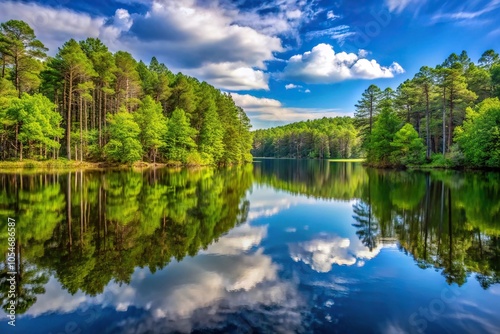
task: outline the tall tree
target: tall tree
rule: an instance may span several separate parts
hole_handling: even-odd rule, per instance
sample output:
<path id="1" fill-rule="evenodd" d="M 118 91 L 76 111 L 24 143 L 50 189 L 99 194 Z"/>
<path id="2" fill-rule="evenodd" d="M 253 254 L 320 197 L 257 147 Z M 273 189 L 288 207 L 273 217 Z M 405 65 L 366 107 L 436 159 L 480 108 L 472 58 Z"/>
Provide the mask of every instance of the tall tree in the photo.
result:
<path id="1" fill-rule="evenodd" d="M 2 78 L 5 77 L 5 68 L 8 63 L 9 58 L 12 63 L 12 79 L 20 97 L 23 91 L 27 91 L 27 82 L 40 74 L 41 67 L 37 60 L 46 57 L 45 53 L 48 49 L 37 39 L 33 30 L 26 22 L 18 20 L 10 20 L 0 25 L 0 51 L 2 55 Z"/>
<path id="2" fill-rule="evenodd" d="M 71 129 L 73 108 L 75 93 L 82 88 L 77 85 L 83 84 L 89 81 L 91 77 L 96 76 L 96 74 L 90 61 L 81 48 L 80 44 L 73 39 L 71 39 L 62 46 L 56 56 L 57 61 L 52 64 L 58 68 L 54 69 L 61 73 L 64 81 L 64 92 L 66 112 L 66 148 L 67 158 L 71 160 Z"/>
<path id="3" fill-rule="evenodd" d="M 138 99 L 141 93 L 140 77 L 137 68 L 137 63 L 130 53 L 122 51 L 119 51 L 114 54 L 116 66 L 115 93 L 116 98 L 115 103 L 115 110 L 117 110 L 124 106 L 130 111 L 140 104 Z"/>
<path id="4" fill-rule="evenodd" d="M 382 93 L 379 87 L 372 84 L 363 92 L 362 97 L 355 106 L 356 110 L 354 115 L 358 129 L 360 129 L 360 134 L 362 138 L 364 147 L 369 147 L 369 138 L 372 132 L 373 124 L 378 111 L 378 107 Z"/>
<path id="5" fill-rule="evenodd" d="M 133 115 L 135 121 L 138 125 L 140 129 L 139 138 L 145 154 L 148 160 L 155 163 L 158 152 L 165 144 L 162 140 L 162 138 L 167 131 L 167 121 L 163 113 L 161 105 L 153 100 L 151 96 L 148 95 L 143 99 L 139 108 Z"/>
<path id="6" fill-rule="evenodd" d="M 416 74 L 414 79 L 416 84 L 419 88 L 421 92 L 425 106 L 426 124 L 426 158 L 430 160 L 431 150 L 431 139 L 430 130 L 431 114 L 430 105 L 432 98 L 433 93 L 433 89 L 434 79 L 433 81 L 434 74 L 432 69 L 426 66 L 420 68 L 420 71 Z"/>
<path id="7" fill-rule="evenodd" d="M 210 104 L 205 112 L 203 124 L 201 128 L 200 135 L 200 144 L 199 146 L 200 152 L 207 154 L 209 159 L 211 163 L 220 163 L 222 157 L 224 153 L 224 148 L 223 137 L 224 131 L 216 110 L 215 103 L 213 100 L 210 100 Z"/>
<path id="8" fill-rule="evenodd" d="M 184 110 L 178 108 L 174 110 L 168 124 L 168 129 L 165 136 L 166 148 L 165 146 L 167 158 L 175 161 L 186 162 L 187 156 L 189 152 L 197 146 L 193 138 L 197 131 L 191 127 L 184 111 Z"/>
<path id="9" fill-rule="evenodd" d="M 107 115 L 107 120 L 109 124 L 109 129 L 108 129 L 111 140 L 105 145 L 104 149 L 106 156 L 110 158 L 110 160 L 125 163 L 131 163 L 140 160 L 142 156 L 142 147 L 138 138 L 140 133 L 140 129 L 138 125 L 134 120 L 133 115 L 127 112 L 124 106 L 120 111 L 114 115 L 110 114 Z"/>

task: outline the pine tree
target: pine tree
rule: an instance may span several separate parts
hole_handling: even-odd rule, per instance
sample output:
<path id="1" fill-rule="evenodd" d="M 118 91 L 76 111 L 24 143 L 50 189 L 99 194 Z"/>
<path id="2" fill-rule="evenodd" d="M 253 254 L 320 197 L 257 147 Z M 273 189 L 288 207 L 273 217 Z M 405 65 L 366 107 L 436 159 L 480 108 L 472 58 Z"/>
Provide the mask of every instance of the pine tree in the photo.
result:
<path id="1" fill-rule="evenodd" d="M 196 144 L 193 138 L 195 136 L 196 132 L 190 125 L 185 113 L 184 110 L 177 108 L 173 112 L 171 117 L 168 122 L 168 127 L 165 138 L 165 150 L 167 158 L 174 161 L 186 162 L 188 154 L 194 149 L 196 148 Z"/>
<path id="2" fill-rule="evenodd" d="M 162 136 L 167 132 L 167 120 L 163 114 L 161 105 L 157 102 L 156 102 L 148 95 L 143 99 L 139 108 L 133 115 L 135 121 L 138 125 L 140 129 L 139 140 L 140 141 L 147 159 L 155 163 L 158 152 L 165 144 L 162 140 Z"/>
<path id="3" fill-rule="evenodd" d="M 133 115 L 127 112 L 123 107 L 119 112 L 114 115 L 110 114 L 107 115 L 108 128 L 110 140 L 104 147 L 104 151 L 109 160 L 124 163 L 130 163 L 138 161 L 142 158 L 142 147 L 138 138 L 141 131 L 138 125 L 134 120 Z"/>

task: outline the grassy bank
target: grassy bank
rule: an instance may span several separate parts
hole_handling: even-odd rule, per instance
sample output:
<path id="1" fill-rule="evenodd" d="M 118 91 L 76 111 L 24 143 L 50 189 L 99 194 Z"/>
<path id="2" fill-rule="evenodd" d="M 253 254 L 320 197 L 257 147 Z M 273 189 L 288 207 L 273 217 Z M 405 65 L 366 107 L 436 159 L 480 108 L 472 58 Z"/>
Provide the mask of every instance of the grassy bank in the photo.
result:
<path id="1" fill-rule="evenodd" d="M 366 160 L 362 158 L 355 158 L 353 159 L 329 159 L 326 161 L 333 162 L 363 162 Z"/>
<path id="2" fill-rule="evenodd" d="M 178 162 L 158 163 L 136 162 L 132 164 L 121 164 L 115 163 L 78 161 L 63 159 L 40 161 L 26 159 L 22 161 L 0 161 L 0 171 L 7 171 L 12 172 L 12 171 L 35 170 L 59 170 L 104 169 L 136 168 L 164 167 L 168 166 L 175 167 L 181 167 L 182 163 Z"/>

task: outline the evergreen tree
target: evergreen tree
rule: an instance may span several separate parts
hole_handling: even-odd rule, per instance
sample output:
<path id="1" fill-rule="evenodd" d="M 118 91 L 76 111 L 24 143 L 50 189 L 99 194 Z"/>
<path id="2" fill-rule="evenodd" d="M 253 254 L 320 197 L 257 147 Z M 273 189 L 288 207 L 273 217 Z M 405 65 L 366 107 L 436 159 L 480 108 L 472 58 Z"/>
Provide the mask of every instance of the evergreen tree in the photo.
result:
<path id="1" fill-rule="evenodd" d="M 395 149 L 391 144 L 395 134 L 398 130 L 400 122 L 392 108 L 384 108 L 380 113 L 373 127 L 373 130 L 369 140 L 370 144 L 367 157 L 368 162 L 375 165 L 382 166 L 382 167 L 391 165 L 391 157 Z"/>
<path id="2" fill-rule="evenodd" d="M 124 163 L 130 163 L 138 161 L 142 158 L 142 147 L 140 141 L 138 139 L 141 131 L 132 114 L 128 113 L 123 107 L 119 112 L 114 115 L 110 114 L 107 115 L 108 128 L 110 140 L 104 147 L 105 155 L 112 161 Z"/>
<path id="3" fill-rule="evenodd" d="M 360 135 L 362 139 L 363 144 L 365 148 L 369 147 L 369 139 L 372 132 L 373 126 L 374 121 L 378 113 L 378 108 L 382 92 L 379 87 L 375 85 L 371 85 L 363 92 L 362 97 L 355 106 L 356 110 L 354 116 L 356 121 L 356 125 L 360 131 Z"/>
<path id="4" fill-rule="evenodd" d="M 23 21 L 17 20 L 10 20 L 0 25 L 0 52 L 2 55 L 2 73 L 1 77 L 5 78 L 5 70 L 8 65 L 12 66 L 12 80 L 19 96 L 23 93 L 37 88 L 40 82 L 38 76 L 42 67 L 37 59 L 41 59 L 46 56 L 45 52 L 47 51 L 43 43 L 36 39 L 36 35 L 31 27 Z"/>
<path id="5" fill-rule="evenodd" d="M 204 119 L 200 134 L 200 144 L 199 146 L 200 152 L 204 153 L 208 156 L 208 160 L 212 163 L 216 163 L 217 164 L 221 162 L 221 159 L 224 154 L 224 144 L 222 140 L 224 132 L 222 125 L 218 117 L 216 110 L 215 103 L 212 101 L 210 101 L 210 105 L 206 111 L 204 117 Z"/>
<path id="6" fill-rule="evenodd" d="M 392 154 L 392 161 L 396 164 L 409 165 L 407 164 L 416 165 L 420 164 L 423 162 L 425 155 L 425 147 L 422 139 L 410 123 L 406 123 L 394 136 L 394 140 L 390 145 L 395 149 Z"/>
<path id="7" fill-rule="evenodd" d="M 167 121 L 163 114 L 161 105 L 153 100 L 151 96 L 147 95 L 142 101 L 140 107 L 133 115 L 135 121 L 140 129 L 139 140 L 144 150 L 147 160 L 155 162 L 158 152 L 165 144 L 162 140 L 162 136 L 167 132 Z"/>
<path id="8" fill-rule="evenodd" d="M 185 113 L 184 110 L 178 108 L 173 111 L 168 123 L 168 127 L 165 138 L 165 149 L 166 155 L 169 160 L 178 161 L 185 163 L 188 155 L 192 150 L 196 148 L 196 144 L 193 138 L 197 132 L 190 125 Z"/>

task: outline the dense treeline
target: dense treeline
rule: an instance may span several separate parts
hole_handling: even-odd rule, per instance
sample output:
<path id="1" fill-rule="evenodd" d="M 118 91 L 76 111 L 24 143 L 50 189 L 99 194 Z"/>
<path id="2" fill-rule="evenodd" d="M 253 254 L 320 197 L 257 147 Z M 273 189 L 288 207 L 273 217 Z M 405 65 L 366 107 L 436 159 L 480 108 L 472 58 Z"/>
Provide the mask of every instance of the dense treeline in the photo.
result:
<path id="1" fill-rule="evenodd" d="M 459 56 L 453 53 L 441 64 L 433 68 L 423 66 L 414 78 L 404 81 L 395 91 L 390 88 L 383 90 L 374 85 L 369 86 L 364 92 L 356 107 L 355 118 L 368 163 L 375 166 L 393 166 L 430 164 L 451 167 L 465 166 L 470 167 L 500 167 L 500 85 L 500 56 L 491 49 L 482 54 L 477 64 L 472 61 L 464 50 Z"/>
<path id="2" fill-rule="evenodd" d="M 279 158 L 283 157 L 296 158 L 344 158 L 357 157 L 359 153 L 359 147 L 358 132 L 351 117 L 335 117 L 304 121 L 268 129 L 255 131 L 252 153 L 254 156 L 265 157 L 275 157 Z"/>
<path id="3" fill-rule="evenodd" d="M 132 162 L 140 160 L 155 162 L 173 161 L 197 164 L 228 164 L 251 160 L 250 150 L 251 144 L 250 122 L 244 111 L 235 105 L 230 95 L 223 93 L 206 83 L 180 73 L 174 74 L 153 56 L 149 65 L 136 61 L 128 52 L 120 51 L 113 54 L 99 39 L 91 38 L 77 42 L 73 38 L 60 47 L 55 57 L 46 57 L 47 48 L 36 37 L 33 29 L 23 21 L 11 20 L 0 25 L 0 52 L 1 62 L 0 93 L 0 160 L 58 158 L 60 154 L 70 159 L 91 161 Z"/>

